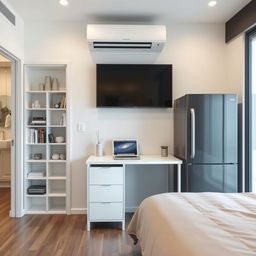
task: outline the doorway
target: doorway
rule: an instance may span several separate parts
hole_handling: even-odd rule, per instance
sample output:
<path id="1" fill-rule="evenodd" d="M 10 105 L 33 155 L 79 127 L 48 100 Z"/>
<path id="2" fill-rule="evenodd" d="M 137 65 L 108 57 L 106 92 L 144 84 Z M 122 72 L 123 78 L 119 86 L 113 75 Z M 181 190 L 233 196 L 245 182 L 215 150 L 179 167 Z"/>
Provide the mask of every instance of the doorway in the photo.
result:
<path id="1" fill-rule="evenodd" d="M 23 214 L 23 173 L 22 162 L 23 156 L 22 139 L 23 141 L 22 118 L 22 97 L 21 74 L 21 61 L 5 49 L 0 46 L 0 218 L 2 218 L 1 214 L 5 216 L 16 217 L 21 217 Z"/>
<path id="2" fill-rule="evenodd" d="M 12 131 L 11 127 L 16 124 L 12 124 L 12 120 L 11 116 L 12 112 L 12 67 L 11 62 L 12 61 L 0 54 L 0 203 L 1 201 L 0 216 L 3 217 L 10 214 L 11 206 L 11 178 L 12 156 Z"/>

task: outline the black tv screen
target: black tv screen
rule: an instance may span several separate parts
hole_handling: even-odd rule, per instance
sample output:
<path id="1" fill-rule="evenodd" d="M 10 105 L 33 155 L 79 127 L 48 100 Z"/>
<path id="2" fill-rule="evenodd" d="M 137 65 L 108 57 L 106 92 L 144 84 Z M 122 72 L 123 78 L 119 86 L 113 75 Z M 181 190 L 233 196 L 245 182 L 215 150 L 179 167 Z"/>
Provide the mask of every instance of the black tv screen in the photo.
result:
<path id="1" fill-rule="evenodd" d="M 115 64 L 97 64 L 97 107 L 157 107 L 168 108 L 172 107 L 172 65 L 137 65 Z"/>

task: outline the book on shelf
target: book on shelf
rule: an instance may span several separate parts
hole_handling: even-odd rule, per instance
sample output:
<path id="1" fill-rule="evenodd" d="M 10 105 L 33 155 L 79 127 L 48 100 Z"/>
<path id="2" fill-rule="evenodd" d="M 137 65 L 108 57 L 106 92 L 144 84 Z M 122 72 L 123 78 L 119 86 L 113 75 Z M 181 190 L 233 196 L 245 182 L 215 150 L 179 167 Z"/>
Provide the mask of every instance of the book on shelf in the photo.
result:
<path id="1" fill-rule="evenodd" d="M 46 117 L 32 117 L 32 119 L 30 123 L 30 125 L 36 125 L 34 126 L 39 125 L 46 125 Z"/>
<path id="2" fill-rule="evenodd" d="M 29 129 L 28 131 L 28 135 L 27 142 L 31 144 L 36 143 L 46 143 L 46 133 L 45 129 L 41 128 L 37 129 Z"/>
<path id="3" fill-rule="evenodd" d="M 66 96 L 63 96 L 63 97 L 60 104 L 60 108 L 66 108 Z"/>
<path id="4" fill-rule="evenodd" d="M 35 195 L 46 194 L 46 185 L 32 185 L 27 188 L 27 193 L 31 195 Z"/>
<path id="5" fill-rule="evenodd" d="M 27 176 L 29 178 L 44 178 L 45 176 L 45 171 L 41 171 L 33 172 L 32 171 L 28 173 Z"/>

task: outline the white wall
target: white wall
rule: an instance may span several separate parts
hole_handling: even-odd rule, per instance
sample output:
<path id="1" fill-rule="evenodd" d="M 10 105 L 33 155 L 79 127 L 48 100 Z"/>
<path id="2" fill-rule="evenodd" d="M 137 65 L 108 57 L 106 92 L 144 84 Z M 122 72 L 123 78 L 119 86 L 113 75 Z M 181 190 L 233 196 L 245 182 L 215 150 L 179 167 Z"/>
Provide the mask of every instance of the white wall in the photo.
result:
<path id="1" fill-rule="evenodd" d="M 160 145 L 169 145 L 171 153 L 173 149 L 173 119 L 172 110 L 162 109 L 95 109 L 95 65 L 92 61 L 86 42 L 86 24 L 76 23 L 43 23 L 31 22 L 25 24 L 25 62 L 36 61 L 58 61 L 67 60 L 71 62 L 71 72 L 70 76 L 71 86 L 72 122 L 72 151 L 71 160 L 72 164 L 71 177 L 72 188 L 71 193 L 71 205 L 73 209 L 82 209 L 86 207 L 86 171 L 84 165 L 85 157 L 94 153 L 94 145 L 96 141 L 96 131 L 99 127 L 105 140 L 105 153 L 111 154 L 111 148 L 110 139 L 119 137 L 123 138 L 132 137 L 139 138 L 141 153 L 146 154 L 160 154 Z M 158 60 L 158 63 L 173 63 L 173 91 L 174 99 L 187 93 L 227 93 L 233 91 L 227 86 L 226 65 L 226 47 L 224 37 L 224 24 L 171 24 L 167 26 L 168 38 L 166 46 Z M 159 168 L 158 172 L 150 168 L 140 168 L 131 168 L 128 173 L 129 185 L 127 189 L 129 193 L 127 199 L 128 205 L 132 207 L 138 203 L 137 194 L 141 200 L 152 189 L 156 192 L 164 191 L 166 187 L 166 173 L 164 168 Z M 82 121 L 86 123 L 87 132 L 83 134 L 76 132 L 77 123 Z M 147 175 L 149 171 L 153 176 Z M 141 184 L 146 184 L 143 188 Z"/>
<path id="2" fill-rule="evenodd" d="M 13 12 L 16 17 L 16 26 L 15 26 L 8 21 L 1 13 L 0 16 L 0 29 L 1 33 L 0 40 L 0 46 L 4 48 L 10 52 L 15 56 L 20 59 L 23 60 L 24 56 L 24 23 L 22 19 L 15 11 L 10 5 L 7 0 L 2 0 L 3 3 Z"/>
<path id="3" fill-rule="evenodd" d="M 245 51 L 244 34 L 243 34 L 233 40 L 226 45 L 227 51 L 226 50 L 227 56 L 226 60 L 227 62 L 226 66 L 227 68 L 227 85 L 230 91 L 239 95 L 239 102 L 243 102 L 244 80 L 245 80 L 244 76 L 245 64 Z"/>

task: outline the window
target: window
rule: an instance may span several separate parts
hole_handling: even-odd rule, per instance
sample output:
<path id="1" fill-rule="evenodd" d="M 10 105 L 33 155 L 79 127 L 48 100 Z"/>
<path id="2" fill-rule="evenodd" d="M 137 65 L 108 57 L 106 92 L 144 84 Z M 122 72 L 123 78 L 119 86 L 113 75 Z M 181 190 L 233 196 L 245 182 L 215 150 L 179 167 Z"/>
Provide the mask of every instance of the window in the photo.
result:
<path id="1" fill-rule="evenodd" d="M 246 159 L 245 166 L 245 187 L 246 191 L 251 191 L 256 192 L 256 26 L 253 29 L 247 32 L 246 37 L 246 86 L 245 109 L 246 130 L 245 137 L 245 161 Z"/>

